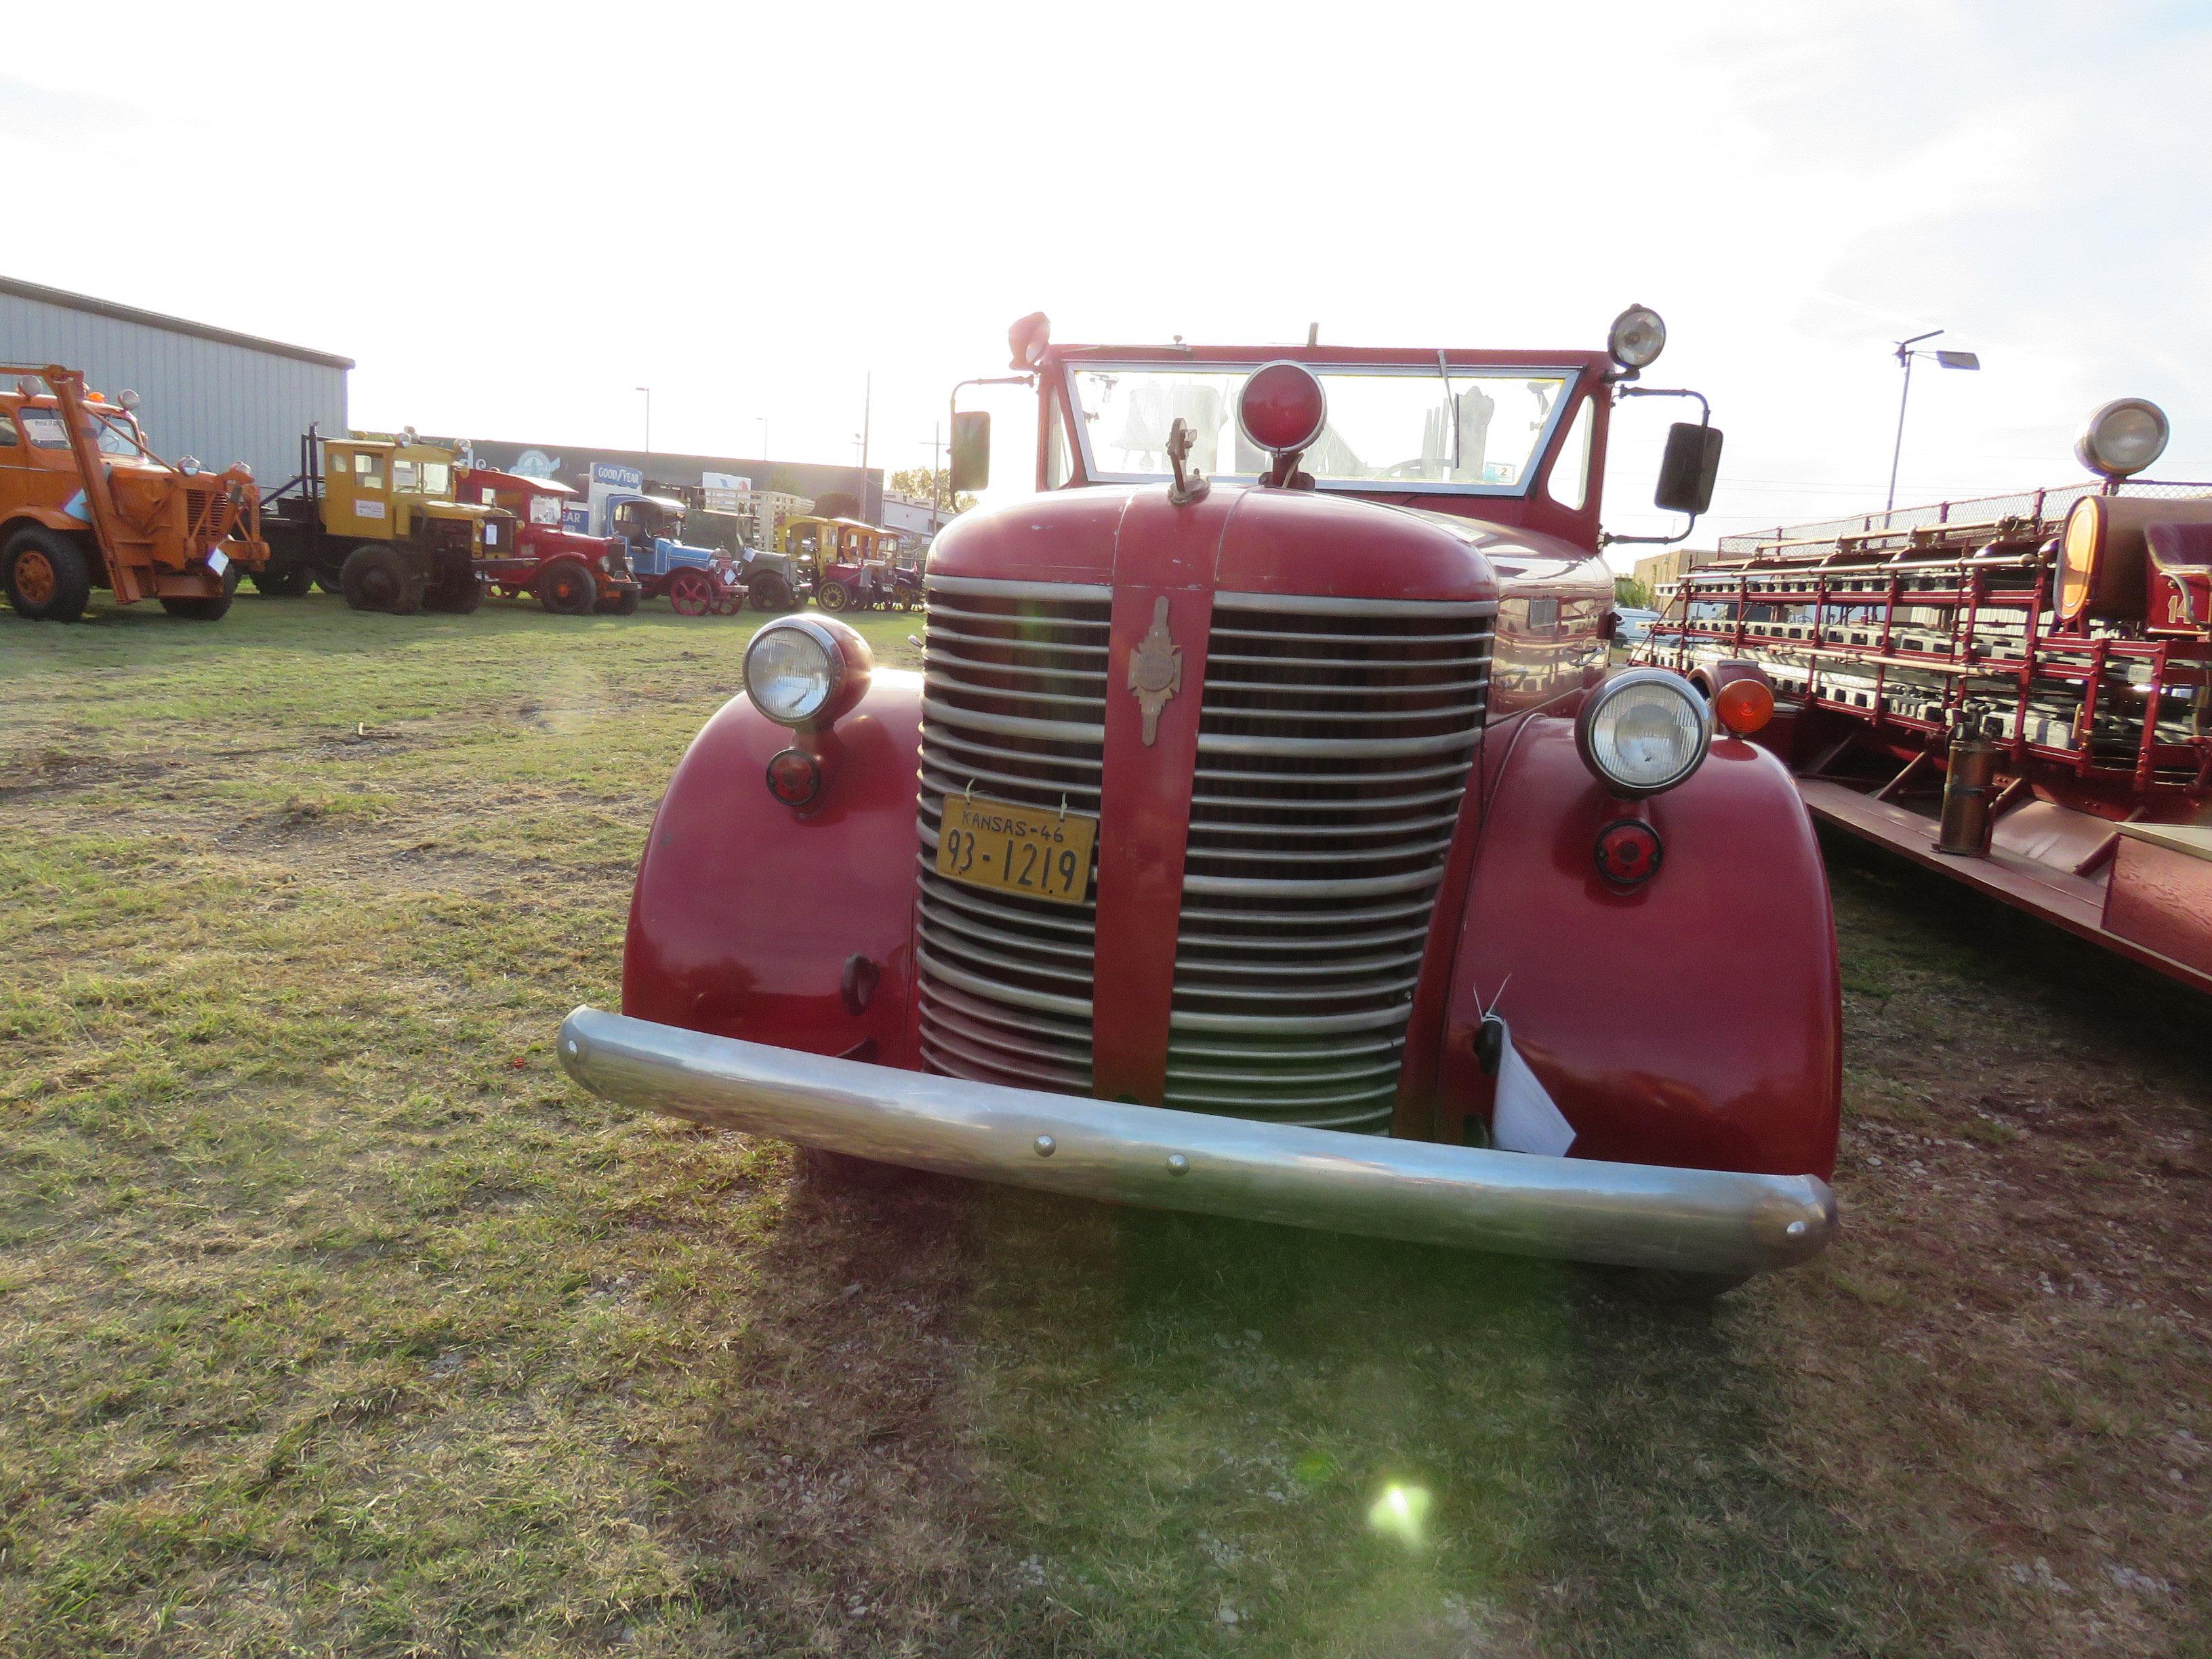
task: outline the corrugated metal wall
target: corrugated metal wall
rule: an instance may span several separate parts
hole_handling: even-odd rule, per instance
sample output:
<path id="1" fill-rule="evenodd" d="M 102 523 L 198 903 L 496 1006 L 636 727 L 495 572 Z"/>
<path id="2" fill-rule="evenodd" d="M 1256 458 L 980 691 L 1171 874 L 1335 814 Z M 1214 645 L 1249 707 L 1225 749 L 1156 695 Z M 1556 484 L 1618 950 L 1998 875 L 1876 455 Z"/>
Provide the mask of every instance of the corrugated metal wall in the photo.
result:
<path id="1" fill-rule="evenodd" d="M 155 452 L 173 461 L 189 453 L 212 468 L 247 460 L 264 489 L 273 489 L 296 472 L 300 436 L 313 421 L 328 434 L 347 430 L 346 370 L 0 292 L 0 362 L 61 365 L 85 371 L 92 388 L 111 394 L 128 387 L 140 394 L 139 420 Z"/>

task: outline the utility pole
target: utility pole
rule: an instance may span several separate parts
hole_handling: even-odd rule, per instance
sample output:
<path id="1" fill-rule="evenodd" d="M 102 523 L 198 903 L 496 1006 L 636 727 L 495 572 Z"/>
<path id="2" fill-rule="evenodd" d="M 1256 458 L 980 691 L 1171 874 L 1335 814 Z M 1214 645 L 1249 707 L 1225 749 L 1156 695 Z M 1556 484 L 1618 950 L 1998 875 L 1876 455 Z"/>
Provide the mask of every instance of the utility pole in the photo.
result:
<path id="1" fill-rule="evenodd" d="M 652 452 L 651 413 L 652 392 L 649 386 L 640 386 L 633 389 L 645 395 L 645 434 L 644 450 L 649 459 Z"/>
<path id="2" fill-rule="evenodd" d="M 942 421 L 933 423 L 930 447 L 933 457 L 932 477 L 933 533 L 943 525 L 945 500 L 942 455 L 944 446 Z"/>
<path id="3" fill-rule="evenodd" d="M 872 370 L 867 373 L 864 385 L 864 419 L 861 440 L 860 493 L 863 511 L 866 507 L 867 471 L 872 417 Z"/>
<path id="4" fill-rule="evenodd" d="M 756 417 L 763 429 L 761 449 L 761 459 L 764 465 L 769 461 L 769 417 Z"/>

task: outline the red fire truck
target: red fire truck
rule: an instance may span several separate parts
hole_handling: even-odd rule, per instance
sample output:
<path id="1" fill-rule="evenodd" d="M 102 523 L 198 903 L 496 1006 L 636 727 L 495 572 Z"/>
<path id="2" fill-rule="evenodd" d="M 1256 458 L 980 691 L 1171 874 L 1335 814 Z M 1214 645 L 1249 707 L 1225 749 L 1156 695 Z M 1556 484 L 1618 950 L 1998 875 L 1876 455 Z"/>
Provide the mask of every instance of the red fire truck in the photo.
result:
<path id="1" fill-rule="evenodd" d="M 1759 738 L 1789 763 L 1812 813 L 2203 990 L 2212 990 L 2212 485 L 2135 481 L 2164 449 L 2168 423 L 2154 404 L 2125 398 L 2097 410 L 2077 439 L 2076 456 L 2100 481 L 1723 539 L 1717 561 L 1695 568 L 1669 589 L 1638 659 L 1680 670 L 1710 694 L 1775 700 L 1778 712 Z"/>
<path id="2" fill-rule="evenodd" d="M 1811 829 L 1780 762 L 1714 720 L 1709 702 L 1675 673 L 1608 668 L 1613 579 L 1600 556 L 1600 490 L 1611 417 L 1665 339 L 1657 315 L 1633 307 L 1601 351 L 1058 346 L 1040 313 L 1015 325 L 1013 368 L 1037 390 L 1035 495 L 963 514 L 933 547 L 921 672 L 877 671 L 858 632 L 818 614 L 770 621 L 747 648 L 745 690 L 711 719 L 677 769 L 648 839 L 629 918 L 621 1014 L 579 1008 L 558 1039 L 570 1073 L 607 1097 L 799 1142 L 819 1170 L 892 1164 L 1107 1200 L 1622 1266 L 1654 1287 L 1701 1293 L 1812 1256 L 1831 1237 L 1839 1083 L 1839 985 L 1825 877 Z M 1671 432 L 1656 501 L 1693 514 L 1709 501 L 1720 435 L 1703 421 Z M 955 416 L 955 489 L 981 487 L 988 416 Z"/>
<path id="3" fill-rule="evenodd" d="M 458 500 L 509 510 L 518 520 L 515 552 L 510 556 L 479 560 L 476 569 L 492 592 L 504 598 L 533 596 L 546 611 L 578 617 L 598 612 L 627 616 L 637 611 L 641 592 L 620 538 L 592 536 L 562 527 L 562 503 L 578 492 L 558 481 L 471 465 L 459 473 Z"/>

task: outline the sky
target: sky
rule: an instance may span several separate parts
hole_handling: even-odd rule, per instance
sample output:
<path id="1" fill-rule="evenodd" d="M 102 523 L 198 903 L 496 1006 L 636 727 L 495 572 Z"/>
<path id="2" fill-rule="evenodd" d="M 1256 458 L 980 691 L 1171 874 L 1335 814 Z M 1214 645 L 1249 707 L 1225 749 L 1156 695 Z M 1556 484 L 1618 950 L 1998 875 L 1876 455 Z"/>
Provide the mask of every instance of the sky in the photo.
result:
<path id="1" fill-rule="evenodd" d="M 1670 344 L 1645 383 L 1702 390 L 1728 440 L 1715 507 L 1693 538 L 1881 507 L 1898 424 L 1897 339 L 1931 329 L 1982 358 L 1979 374 L 1916 368 L 1898 490 L 1899 505 L 2076 479 L 2070 437 L 2092 407 L 2124 394 L 2157 400 L 2175 428 L 2159 477 L 2212 479 L 2212 4 L 1756 3 L 1206 7 L 516 5 L 410 9 L 105 2 L 24 9 L 0 69 L 0 130 L 11 160 L 0 273 L 350 356 L 355 423 L 586 447 L 641 446 L 649 385 L 653 448 L 852 464 L 865 418 L 872 465 L 923 465 L 955 380 L 1006 372 L 1006 324 L 1042 308 L 1062 342 L 1296 342 L 1459 348 L 1594 348 L 1631 301 L 1662 312 Z M 1668 406 L 1653 398 L 1621 411 L 1607 481 L 1608 526 L 1628 534 L 1669 528 L 1648 505 Z M 969 394 L 1002 412 L 997 485 L 1018 487 L 1019 393 Z"/>

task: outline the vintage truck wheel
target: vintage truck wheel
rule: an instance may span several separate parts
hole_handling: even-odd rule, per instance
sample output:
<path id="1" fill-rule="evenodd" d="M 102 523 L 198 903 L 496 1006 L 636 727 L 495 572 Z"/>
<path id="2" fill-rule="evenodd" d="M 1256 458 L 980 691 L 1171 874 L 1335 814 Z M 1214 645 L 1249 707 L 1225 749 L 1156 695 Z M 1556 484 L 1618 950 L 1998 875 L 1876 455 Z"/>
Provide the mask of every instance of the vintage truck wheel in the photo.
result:
<path id="1" fill-rule="evenodd" d="M 420 610 L 423 596 L 421 584 L 411 575 L 399 553 L 383 544 L 368 543 L 358 544 L 348 556 L 343 568 L 341 585 L 347 605 L 356 610 L 408 616 Z"/>
<path id="2" fill-rule="evenodd" d="M 714 615 L 729 616 L 741 613 L 744 605 L 744 595 L 741 589 L 726 589 L 716 594 L 712 608 Z"/>
<path id="3" fill-rule="evenodd" d="M 270 561 L 264 568 L 252 573 L 251 579 L 258 592 L 265 596 L 286 598 L 301 598 L 309 592 L 314 582 L 315 572 L 311 565 L 301 560 Z"/>
<path id="4" fill-rule="evenodd" d="M 551 561 L 538 575 L 533 587 L 539 603 L 550 613 L 569 616 L 590 616 L 597 606 L 599 597 L 597 583 L 589 569 L 573 558 Z"/>
<path id="5" fill-rule="evenodd" d="M 617 590 L 612 596 L 601 600 L 598 608 L 602 614 L 627 617 L 635 614 L 640 607 L 640 595 L 638 590 L 633 587 Z"/>
<path id="6" fill-rule="evenodd" d="M 703 573 L 688 569 L 677 572 L 669 580 L 667 591 L 672 607 L 680 615 L 696 617 L 708 614 L 714 598 L 712 586 Z"/>
<path id="7" fill-rule="evenodd" d="M 755 579 L 749 587 L 748 596 L 754 610 L 768 612 L 780 612 L 790 610 L 793 605 L 792 593 L 788 584 L 782 576 L 769 571 Z"/>
<path id="8" fill-rule="evenodd" d="M 0 550 L 0 584 L 11 607 L 27 619 L 70 622 L 80 619 L 88 601 L 91 586 L 90 564 L 82 550 L 68 536 L 33 525 L 18 531 Z"/>
<path id="9" fill-rule="evenodd" d="M 832 579 L 822 583 L 817 591 L 816 600 L 822 609 L 834 612 L 841 612 L 851 608 L 854 599 L 851 589 L 842 580 Z"/>
<path id="10" fill-rule="evenodd" d="M 319 563 L 313 568 L 313 582 L 325 592 L 336 597 L 343 597 L 343 560 L 337 563 L 328 565 Z"/>

